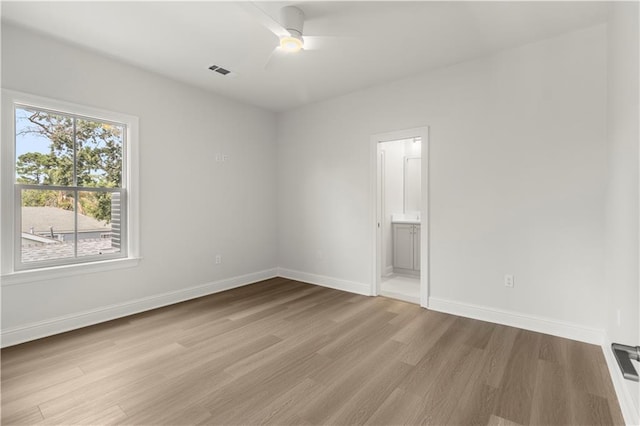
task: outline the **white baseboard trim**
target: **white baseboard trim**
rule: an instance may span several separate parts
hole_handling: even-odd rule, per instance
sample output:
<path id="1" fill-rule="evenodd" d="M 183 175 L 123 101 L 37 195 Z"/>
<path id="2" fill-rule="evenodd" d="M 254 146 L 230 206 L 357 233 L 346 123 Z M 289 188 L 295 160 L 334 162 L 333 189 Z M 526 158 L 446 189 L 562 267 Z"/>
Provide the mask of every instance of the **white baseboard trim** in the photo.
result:
<path id="1" fill-rule="evenodd" d="M 603 342 L 602 348 L 609 371 L 623 416 L 626 424 L 629 425 L 640 425 L 640 407 L 634 402 L 633 397 L 628 387 L 629 383 L 622 375 L 612 350 L 610 341 L 607 338 L 604 344 Z"/>
<path id="2" fill-rule="evenodd" d="M 370 285 L 362 283 L 313 274 L 284 268 L 278 268 L 278 276 L 294 280 L 313 284 L 321 286 L 367 296 L 371 296 L 372 294 Z"/>
<path id="3" fill-rule="evenodd" d="M 1 347 L 6 347 L 49 336 L 146 311 L 219 292 L 250 284 L 277 276 L 277 269 L 273 268 L 249 274 L 224 279 L 188 288 L 103 307 L 42 321 L 2 330 L 1 335 Z"/>
<path id="4" fill-rule="evenodd" d="M 389 276 L 389 275 L 393 274 L 393 266 L 386 266 L 384 269 L 383 275 L 385 276 Z"/>
<path id="5" fill-rule="evenodd" d="M 586 327 L 579 325 L 525 314 L 482 306 L 458 302 L 432 297 L 430 297 L 428 303 L 428 309 L 480 320 L 519 328 L 593 344 L 602 345 L 604 341 L 604 330 Z"/>

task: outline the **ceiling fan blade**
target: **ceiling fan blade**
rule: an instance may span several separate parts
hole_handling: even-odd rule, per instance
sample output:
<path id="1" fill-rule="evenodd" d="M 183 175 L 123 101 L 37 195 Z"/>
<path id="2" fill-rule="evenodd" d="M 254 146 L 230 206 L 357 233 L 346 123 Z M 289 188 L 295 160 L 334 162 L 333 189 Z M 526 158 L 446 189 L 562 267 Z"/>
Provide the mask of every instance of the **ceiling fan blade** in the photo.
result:
<path id="1" fill-rule="evenodd" d="M 272 63 L 272 62 L 275 58 L 284 56 L 285 52 L 278 46 L 276 46 L 270 53 L 264 66 L 264 69 L 267 70 Z"/>
<path id="2" fill-rule="evenodd" d="M 257 5 L 255 3 L 248 1 L 240 1 L 235 3 L 246 12 L 255 19 L 277 36 L 280 37 L 286 36 L 290 36 L 290 32 Z"/>
<path id="3" fill-rule="evenodd" d="M 294 62 L 301 58 L 305 57 L 313 53 L 305 50 L 304 49 L 298 52 L 288 52 L 280 47 L 278 46 L 273 49 L 266 62 L 264 68 L 266 70 L 271 69 L 276 62 L 285 61 L 291 63 L 290 60 Z"/>
<path id="4" fill-rule="evenodd" d="M 331 44 L 335 45 L 339 43 L 349 43 L 349 39 L 353 37 L 337 36 L 309 36 L 303 35 L 304 45 L 304 50 L 315 50 L 324 49 L 330 47 Z"/>

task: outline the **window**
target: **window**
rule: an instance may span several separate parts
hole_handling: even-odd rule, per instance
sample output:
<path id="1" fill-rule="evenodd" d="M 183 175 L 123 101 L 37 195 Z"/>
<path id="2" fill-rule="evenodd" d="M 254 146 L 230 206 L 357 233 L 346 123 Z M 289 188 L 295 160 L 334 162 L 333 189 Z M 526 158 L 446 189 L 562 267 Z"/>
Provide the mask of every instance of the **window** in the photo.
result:
<path id="1" fill-rule="evenodd" d="M 134 117 L 3 90 L 3 137 L 2 180 L 3 200 L 2 215 L 3 276 L 22 271 L 50 270 L 55 267 L 137 258 L 137 222 L 135 190 L 137 174 L 135 164 L 137 121 Z M 12 252 L 10 259 L 6 252 Z"/>

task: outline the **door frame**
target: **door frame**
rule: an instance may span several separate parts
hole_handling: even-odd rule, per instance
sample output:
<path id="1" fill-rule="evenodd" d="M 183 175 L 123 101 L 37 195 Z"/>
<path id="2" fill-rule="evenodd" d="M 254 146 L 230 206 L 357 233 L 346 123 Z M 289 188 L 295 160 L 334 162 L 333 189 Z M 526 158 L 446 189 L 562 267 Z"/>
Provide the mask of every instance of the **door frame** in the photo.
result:
<path id="1" fill-rule="evenodd" d="M 370 137 L 370 163 L 371 205 L 372 265 L 371 295 L 375 296 L 379 295 L 383 261 L 382 254 L 382 229 L 380 225 L 382 221 L 380 214 L 379 179 L 379 143 L 412 138 L 421 137 L 421 221 L 420 246 L 421 250 L 420 263 L 420 306 L 428 309 L 430 273 L 430 255 L 429 226 L 430 222 L 429 197 L 429 126 L 408 129 L 375 134 Z"/>

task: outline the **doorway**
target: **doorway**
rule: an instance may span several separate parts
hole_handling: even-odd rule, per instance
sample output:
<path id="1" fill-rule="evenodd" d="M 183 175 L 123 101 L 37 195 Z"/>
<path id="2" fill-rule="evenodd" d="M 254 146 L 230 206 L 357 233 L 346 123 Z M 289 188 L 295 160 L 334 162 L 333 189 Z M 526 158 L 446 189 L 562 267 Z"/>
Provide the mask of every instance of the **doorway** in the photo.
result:
<path id="1" fill-rule="evenodd" d="M 372 294 L 390 297 L 418 304 L 424 307 L 428 306 L 429 260 L 428 169 L 428 127 L 405 130 L 373 135 L 371 139 L 372 167 L 373 265 Z"/>

